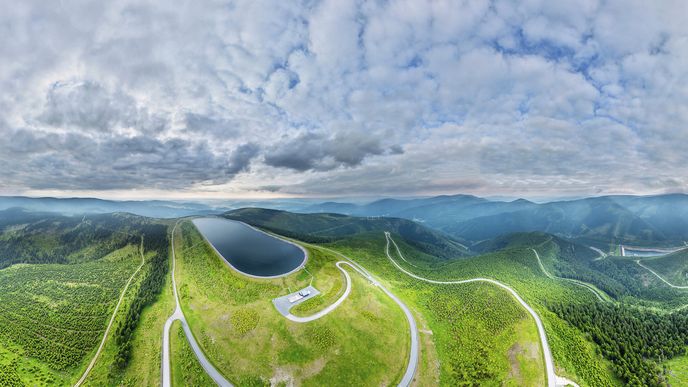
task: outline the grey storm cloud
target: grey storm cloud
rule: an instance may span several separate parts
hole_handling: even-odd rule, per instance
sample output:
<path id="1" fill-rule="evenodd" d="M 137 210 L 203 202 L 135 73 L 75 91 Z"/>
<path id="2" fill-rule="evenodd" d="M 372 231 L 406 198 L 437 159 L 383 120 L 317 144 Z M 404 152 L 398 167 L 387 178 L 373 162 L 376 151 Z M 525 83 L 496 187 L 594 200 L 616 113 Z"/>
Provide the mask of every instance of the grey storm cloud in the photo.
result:
<path id="1" fill-rule="evenodd" d="M 135 123 L 137 114 L 136 104 L 133 98 L 121 92 L 110 93 L 97 83 L 89 81 L 74 83 L 68 83 L 58 82 L 50 86 L 47 92 L 44 110 L 38 118 L 43 123 L 58 127 L 76 127 L 89 130 L 107 131 L 115 125 L 131 126 Z"/>
<path id="2" fill-rule="evenodd" d="M 328 171 L 341 166 L 353 167 L 361 164 L 366 157 L 384 153 L 379 139 L 368 135 L 354 132 L 345 133 L 341 132 L 329 137 L 322 134 L 307 133 L 277 145 L 268 151 L 265 156 L 265 161 L 269 166 L 288 168 L 299 171 L 314 170 Z"/>
<path id="3" fill-rule="evenodd" d="M 14 158 L 30 152 L 31 156 L 28 161 L 7 172 L 9 183 L 21 184 L 27 174 L 34 176 L 33 186 L 39 188 L 78 189 L 87 186 L 93 189 L 117 189 L 138 188 L 147 186 L 180 189 L 192 184 L 215 180 L 224 181 L 247 169 L 259 148 L 253 144 L 244 144 L 236 148 L 228 155 L 217 155 L 211 150 L 206 142 L 192 143 L 185 139 L 177 138 L 162 140 L 141 136 L 125 138 L 113 137 L 95 139 L 79 133 L 55 134 L 23 130 L 12 132 L 9 143 L 13 146 L 0 147 L 2 154 L 0 161 L 11 164 Z"/>
<path id="4" fill-rule="evenodd" d="M 229 163 L 227 169 L 227 174 L 234 175 L 240 172 L 243 172 L 248 170 L 251 160 L 258 154 L 260 147 L 256 144 L 250 143 L 246 143 L 241 145 L 236 148 L 232 154 L 229 159 Z"/>
<path id="5" fill-rule="evenodd" d="M 64 1 L 49 7 L 39 0 L 27 0 L 0 12 L 0 58 L 0 104 L 0 194 L 44 191 L 168 190 L 191 196 L 203 190 L 249 194 L 255 191 L 302 195 L 463 192 L 514 195 L 536 191 L 546 195 L 624 192 L 651 193 L 688 190 L 688 153 L 680 146 L 688 136 L 688 70 L 688 3 L 681 0 L 654 2 L 636 0 L 520 1 L 393 0 L 381 2 L 326 0 L 286 2 L 266 1 L 199 1 L 191 3 L 124 0 L 101 2 Z"/>
<path id="6" fill-rule="evenodd" d="M 88 131 L 97 131 L 106 133 L 118 128 L 134 128 L 143 133 L 150 134 L 164 131 L 169 125 L 169 119 L 163 114 L 151 114 L 147 108 L 138 106 L 134 98 L 120 90 L 110 91 L 97 82 L 87 80 L 78 82 L 58 82 L 50 85 L 46 94 L 43 110 L 37 117 L 38 123 L 59 128 L 75 128 Z"/>
<path id="7" fill-rule="evenodd" d="M 210 134 L 217 137 L 226 138 L 232 137 L 238 135 L 239 133 L 237 129 L 241 123 L 228 119 L 195 113 L 187 113 L 185 116 L 185 122 L 187 130 L 202 134 Z"/>

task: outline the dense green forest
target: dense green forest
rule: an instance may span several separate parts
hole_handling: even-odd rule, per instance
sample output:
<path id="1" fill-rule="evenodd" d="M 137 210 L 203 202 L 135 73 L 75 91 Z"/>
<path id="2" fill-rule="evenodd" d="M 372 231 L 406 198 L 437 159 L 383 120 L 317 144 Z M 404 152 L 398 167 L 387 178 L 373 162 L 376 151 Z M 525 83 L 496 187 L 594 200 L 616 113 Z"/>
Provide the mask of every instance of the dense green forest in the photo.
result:
<path id="1" fill-rule="evenodd" d="M 138 324 L 143 308 L 155 302 L 162 289 L 163 284 L 168 271 L 168 263 L 169 243 L 166 225 L 152 224 L 141 227 L 141 230 L 144 234 L 143 245 L 144 251 L 153 252 L 153 256 L 148 260 L 141 283 L 132 302 L 129 306 L 124 323 L 119 326 L 115 333 L 115 339 L 118 346 L 118 352 L 115 358 L 115 367 L 121 370 L 128 364 L 131 356 L 131 341 L 132 335 Z"/>
<path id="2" fill-rule="evenodd" d="M 99 259 L 111 252 L 129 244 L 137 244 L 143 232 L 142 228 L 149 222 L 146 218 L 125 214 L 103 214 L 83 216 L 65 216 L 49 213 L 34 213 L 18 209 L 0 210 L 0 232 L 0 269 L 16 263 L 74 263 Z"/>
<path id="3" fill-rule="evenodd" d="M 125 314 L 124 322 L 111 335 L 117 346 L 116 365 L 110 370 L 115 373 L 125 367 L 131 355 L 131 335 L 137 327 L 142 310 L 157 299 L 168 272 L 168 225 L 155 220 L 128 214 L 117 214 L 70 216 L 12 209 L 1 212 L 0 221 L 0 381 L 0 385 L 11 384 L 14 379 L 32 385 L 69 384 L 102 338 L 106 326 L 125 283 L 144 259 L 144 265 L 135 279 L 120 313 Z"/>
<path id="4" fill-rule="evenodd" d="M 667 385 L 661 362 L 686 353 L 688 342 L 688 311 L 682 311 L 669 314 L 660 314 L 647 310 L 599 303 L 587 304 L 569 304 L 556 303 L 549 306 L 559 317 L 577 327 L 596 343 L 605 357 L 613 362 L 615 371 L 629 386 L 663 386 Z"/>
<path id="5" fill-rule="evenodd" d="M 115 251 L 100 260 L 85 263 L 68 265 L 55 264 L 39 265 L 16 265 L 0 271 L 0 346 L 11 350 L 0 359 L 19 361 L 15 373 L 27 365 L 14 354 L 37 360 L 56 372 L 72 371 L 95 347 L 102 337 L 103 332 L 122 287 L 140 261 L 138 249 L 132 245 Z M 36 378 L 42 378 L 47 385 L 56 376 L 44 369 L 32 371 L 27 368 L 29 381 L 36 383 Z"/>

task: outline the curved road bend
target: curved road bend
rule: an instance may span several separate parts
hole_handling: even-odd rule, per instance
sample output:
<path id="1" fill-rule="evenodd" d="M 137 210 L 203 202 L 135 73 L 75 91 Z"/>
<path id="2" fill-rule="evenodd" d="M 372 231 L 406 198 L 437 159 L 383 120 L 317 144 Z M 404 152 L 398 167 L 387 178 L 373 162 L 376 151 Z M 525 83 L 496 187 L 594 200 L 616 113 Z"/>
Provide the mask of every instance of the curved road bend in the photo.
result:
<path id="1" fill-rule="evenodd" d="M 636 260 L 636 263 L 653 274 L 662 281 L 669 286 L 673 288 L 680 289 L 688 289 L 688 286 L 681 286 L 675 285 L 671 283 L 666 280 L 653 270 L 646 266 L 642 264 L 640 260 Z"/>
<path id="2" fill-rule="evenodd" d="M 357 268 L 345 261 L 340 261 L 336 263 L 337 268 L 342 272 L 345 277 L 346 281 L 346 287 L 344 293 L 333 303 L 320 311 L 309 316 L 302 317 L 296 316 L 290 313 L 283 316 L 293 322 L 304 323 L 316 320 L 328 314 L 338 307 L 349 295 L 351 291 L 351 279 L 347 271 L 342 268 L 340 264 L 346 264 L 350 266 L 355 269 Z"/>
<path id="3" fill-rule="evenodd" d="M 176 286 L 175 275 L 175 264 L 176 258 L 174 246 L 174 235 L 179 222 L 177 221 L 172 231 L 171 241 L 172 261 L 172 269 L 171 274 L 173 290 L 175 298 L 176 306 L 174 313 L 169 317 L 164 326 L 163 336 L 161 365 L 162 381 L 162 387 L 171 387 L 170 345 L 169 341 L 171 325 L 176 320 L 180 321 L 188 341 L 194 352 L 199 362 L 206 372 L 213 380 L 218 385 L 224 387 L 234 387 L 210 362 L 205 356 L 195 339 L 188 325 L 180 305 Z"/>
<path id="4" fill-rule="evenodd" d="M 393 259 L 389 253 L 390 240 L 394 245 L 398 254 L 402 256 L 400 250 L 395 242 L 391 237 L 390 232 L 385 232 L 386 240 L 386 255 L 396 268 L 411 277 L 425 282 L 437 284 L 461 284 L 475 282 L 487 282 L 500 287 L 508 291 L 531 315 L 535 320 L 542 345 L 545 362 L 548 384 L 549 387 L 572 385 L 578 387 L 576 383 L 564 377 L 558 376 L 555 372 L 553 359 L 543 324 L 536 312 L 510 287 L 498 281 L 486 278 L 475 278 L 463 280 L 447 281 L 439 281 L 426 278 L 419 276 L 408 271 L 403 268 Z"/>
<path id="5" fill-rule="evenodd" d="M 598 253 L 599 255 L 600 256 L 592 260 L 595 260 L 593 261 L 601 260 L 607 257 L 607 254 L 605 253 L 600 249 L 592 246 L 588 246 L 590 249 Z"/>
<path id="6" fill-rule="evenodd" d="M 111 318 L 103 336 L 103 338 L 97 351 L 89 364 L 89 365 L 81 377 L 74 386 L 77 387 L 81 386 L 94 366 L 103 348 L 108 336 L 110 330 L 113 324 L 118 311 L 121 304 L 128 288 L 133 279 L 143 266 L 145 262 L 143 251 L 143 237 L 141 237 L 141 243 L 139 251 L 141 256 L 141 263 L 134 273 L 130 277 L 121 293 L 120 297 L 111 317 Z"/>
<path id="7" fill-rule="evenodd" d="M 355 270 L 374 285 L 378 287 L 400 307 L 404 313 L 409 324 L 411 342 L 408 365 L 405 372 L 401 380 L 398 384 L 399 387 L 406 387 L 411 385 L 417 368 L 419 348 L 418 331 L 416 322 L 409 308 L 397 297 L 372 276 L 366 269 L 347 256 L 337 251 L 321 246 L 316 247 L 330 252 L 347 260 L 348 261 L 340 261 L 336 263 L 337 267 L 343 272 L 347 280 L 347 289 L 344 295 L 337 300 L 332 308 L 328 307 L 326 312 L 319 316 L 320 312 L 308 317 L 302 318 L 311 321 L 321 317 L 335 308 L 347 297 L 350 290 L 350 277 L 347 273 L 341 266 L 341 264 L 346 264 Z M 291 321 L 303 322 L 307 321 L 296 321 L 288 317 Z M 299 317 L 293 316 L 294 317 L 300 319 Z M 317 315 L 314 319 L 312 317 Z"/>
<path id="8" fill-rule="evenodd" d="M 609 300 L 603 298 L 596 288 L 590 284 L 585 282 L 574 279 L 567 278 L 555 276 L 548 272 L 545 268 L 543 264 L 537 251 L 531 248 L 531 249 L 535 254 L 539 265 L 541 269 L 546 276 L 551 279 L 561 280 L 566 281 L 585 288 L 589 290 L 602 302 L 608 302 Z"/>

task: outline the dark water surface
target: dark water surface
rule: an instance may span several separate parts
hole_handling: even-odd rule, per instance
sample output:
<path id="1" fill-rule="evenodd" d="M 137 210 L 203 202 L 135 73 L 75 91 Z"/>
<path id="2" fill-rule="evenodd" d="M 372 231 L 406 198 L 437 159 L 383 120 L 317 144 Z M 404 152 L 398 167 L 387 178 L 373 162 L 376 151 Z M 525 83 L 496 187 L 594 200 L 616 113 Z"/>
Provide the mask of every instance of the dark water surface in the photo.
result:
<path id="1" fill-rule="evenodd" d="M 253 276 L 266 277 L 277 276 L 288 273 L 299 267 L 305 261 L 304 251 L 297 246 L 254 229 L 243 223 L 231 220 L 218 218 L 200 218 L 192 220 L 196 227 L 230 265 L 239 271 Z"/>

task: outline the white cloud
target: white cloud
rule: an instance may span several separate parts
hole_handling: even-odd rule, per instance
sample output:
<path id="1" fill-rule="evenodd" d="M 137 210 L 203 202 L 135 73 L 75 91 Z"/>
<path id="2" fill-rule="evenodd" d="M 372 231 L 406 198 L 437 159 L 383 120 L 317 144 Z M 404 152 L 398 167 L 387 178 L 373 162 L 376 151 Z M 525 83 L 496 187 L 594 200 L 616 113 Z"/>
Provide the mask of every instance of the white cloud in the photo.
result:
<path id="1" fill-rule="evenodd" d="M 514 194 L 535 190 L 567 194 L 574 190 L 595 192 L 636 191 L 688 190 L 688 157 L 679 146 L 688 136 L 688 76 L 688 25 L 683 21 L 688 5 L 682 1 L 453 1 L 400 0 L 385 2 L 327 1 L 280 2 L 268 1 L 205 1 L 181 4 L 150 0 L 97 3 L 65 0 L 53 8 L 31 0 L 8 8 L 0 16 L 3 34 L 0 46 L 0 73 L 0 159 L 11 165 L 0 176 L 8 191 L 130 189 L 142 183 L 192 193 L 198 189 L 246 193 L 261 187 L 283 187 L 279 193 L 322 194 L 411 193 L 449 191 Z M 90 145 L 113 158 L 112 168 L 95 167 L 100 176 L 85 170 L 88 162 L 104 162 L 88 150 Z M 44 178 L 44 171 L 55 171 L 59 179 Z"/>

